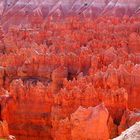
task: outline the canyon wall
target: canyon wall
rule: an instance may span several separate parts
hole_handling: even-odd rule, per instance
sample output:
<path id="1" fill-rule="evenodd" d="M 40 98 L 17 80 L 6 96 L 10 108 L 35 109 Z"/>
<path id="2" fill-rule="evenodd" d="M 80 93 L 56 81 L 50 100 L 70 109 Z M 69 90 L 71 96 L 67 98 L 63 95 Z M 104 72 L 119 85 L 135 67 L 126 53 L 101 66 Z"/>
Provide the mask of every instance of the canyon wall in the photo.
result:
<path id="1" fill-rule="evenodd" d="M 90 19 L 80 20 L 75 17 L 65 19 L 64 22 L 54 22 L 50 20 L 39 28 L 24 29 L 19 27 L 10 27 L 7 33 L 4 32 L 2 26 L 0 30 L 1 39 L 0 46 L 0 68 L 1 122 L 3 130 L 1 130 L 2 135 L 14 135 L 18 140 L 44 140 L 82 140 L 89 139 L 94 140 L 101 139 L 105 140 L 116 137 L 116 136 L 136 122 L 140 120 L 140 117 L 137 112 L 140 107 L 139 99 L 140 100 L 139 92 L 140 90 L 140 52 L 139 48 L 140 42 L 140 25 L 138 16 L 129 18 L 126 16 L 121 19 L 116 17 L 110 17 L 98 18 L 95 20 Z M 7 129 L 6 134 L 3 128 Z"/>
<path id="2" fill-rule="evenodd" d="M 94 18 L 104 16 L 113 16 L 122 17 L 126 15 L 131 16 L 140 16 L 140 11 L 139 9 L 140 5 L 140 1 L 138 0 L 1 0 L 0 3 L 0 22 L 3 26 L 6 31 L 8 27 L 12 25 L 17 25 L 27 27 L 32 26 L 31 22 L 32 23 L 36 23 L 37 25 L 38 26 L 43 23 L 46 19 L 50 18 L 53 16 L 57 18 L 65 18 L 68 16 L 80 16 L 81 18 L 86 17 Z"/>
<path id="3" fill-rule="evenodd" d="M 140 88 L 140 21 L 139 10 L 140 2 L 137 0 L 103 0 L 99 1 L 95 0 L 83 1 L 50 1 L 40 0 L 38 1 L 28 0 L 0 1 L 0 80 L 0 138 L 6 138 L 12 140 L 81 140 L 104 140 L 113 139 L 140 120 L 140 94 L 139 96 Z"/>

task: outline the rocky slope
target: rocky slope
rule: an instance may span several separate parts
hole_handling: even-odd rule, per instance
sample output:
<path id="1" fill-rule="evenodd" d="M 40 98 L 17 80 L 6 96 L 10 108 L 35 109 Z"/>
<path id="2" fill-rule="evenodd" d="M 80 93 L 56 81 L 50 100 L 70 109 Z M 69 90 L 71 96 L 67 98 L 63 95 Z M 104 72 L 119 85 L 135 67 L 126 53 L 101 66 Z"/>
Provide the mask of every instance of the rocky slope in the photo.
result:
<path id="1" fill-rule="evenodd" d="M 39 23 L 43 21 L 47 18 L 51 16 L 59 16 L 64 18 L 65 17 L 75 15 L 79 15 L 82 17 L 89 17 L 94 18 L 100 16 L 116 16 L 123 17 L 124 15 L 133 16 L 139 16 L 140 14 L 140 1 L 138 0 L 1 0 L 0 3 L 0 11 L 1 23 L 6 29 L 9 25 L 14 24 L 22 26 L 29 26 L 30 22 L 35 22 Z"/>
<path id="2" fill-rule="evenodd" d="M 131 127 L 127 130 L 122 133 L 119 137 L 112 139 L 115 140 L 139 140 L 140 138 L 140 122 L 137 122 L 136 124 Z"/>

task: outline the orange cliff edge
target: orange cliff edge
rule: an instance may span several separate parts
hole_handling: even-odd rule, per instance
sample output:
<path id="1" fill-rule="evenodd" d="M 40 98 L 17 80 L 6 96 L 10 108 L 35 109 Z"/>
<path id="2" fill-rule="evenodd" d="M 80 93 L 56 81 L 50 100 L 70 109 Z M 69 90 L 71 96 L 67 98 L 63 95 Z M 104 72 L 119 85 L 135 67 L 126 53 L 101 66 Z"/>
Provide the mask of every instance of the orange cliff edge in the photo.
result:
<path id="1" fill-rule="evenodd" d="M 4 138 L 10 140 L 98 140 L 106 140 L 115 138 L 117 140 L 126 139 L 137 140 L 139 134 L 140 108 L 140 24 L 140 1 L 136 0 L 111 0 L 67 1 L 44 1 L 46 0 L 32 1 L 25 0 L 9 1 L 4 0 L 0 2 L 0 66 L 0 138 Z"/>

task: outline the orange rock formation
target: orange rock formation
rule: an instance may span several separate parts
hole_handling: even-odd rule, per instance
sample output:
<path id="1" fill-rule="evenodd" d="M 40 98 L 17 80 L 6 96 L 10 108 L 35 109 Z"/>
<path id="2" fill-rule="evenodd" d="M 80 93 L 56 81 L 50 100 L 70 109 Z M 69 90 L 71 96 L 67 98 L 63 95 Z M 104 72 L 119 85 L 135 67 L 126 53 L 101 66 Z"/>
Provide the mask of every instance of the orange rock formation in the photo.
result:
<path id="1" fill-rule="evenodd" d="M 115 137 L 123 131 L 134 124 L 135 122 L 140 121 L 139 111 L 140 105 L 140 47 L 140 17 L 126 17 L 121 18 L 109 17 L 101 17 L 94 20 L 86 18 L 83 20 L 77 17 L 67 17 L 63 21 L 54 19 L 53 18 L 36 28 L 34 22 L 32 28 L 10 27 L 6 33 L 1 26 L 0 37 L 0 122 L 0 137 L 8 137 L 10 134 L 15 136 L 17 140 L 98 140 L 107 140 Z"/>

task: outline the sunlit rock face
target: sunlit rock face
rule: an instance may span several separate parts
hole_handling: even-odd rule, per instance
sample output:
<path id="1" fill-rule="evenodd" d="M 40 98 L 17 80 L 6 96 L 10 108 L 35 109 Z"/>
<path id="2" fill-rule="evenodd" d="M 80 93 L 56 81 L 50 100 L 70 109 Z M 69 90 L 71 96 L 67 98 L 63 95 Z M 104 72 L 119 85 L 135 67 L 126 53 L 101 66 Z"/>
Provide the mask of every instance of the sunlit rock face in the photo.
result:
<path id="1" fill-rule="evenodd" d="M 108 112 L 104 105 L 105 104 L 101 104 L 95 107 L 84 108 L 80 106 L 75 112 L 71 114 L 70 119 L 68 118 L 60 120 L 58 124 L 57 123 L 54 125 L 55 127 L 54 139 L 59 140 L 65 140 L 69 139 L 71 140 L 75 140 L 80 139 L 78 140 L 91 139 L 100 139 L 107 140 L 112 135 L 112 131 L 117 131 L 116 127 L 113 123 L 112 118 L 110 117 Z"/>
<path id="2" fill-rule="evenodd" d="M 23 140 L 106 140 L 114 138 L 130 127 L 131 131 L 135 126 L 131 127 L 133 125 L 140 120 L 139 110 L 140 108 L 140 26 L 140 1 L 136 0 L 70 0 L 15 0 L 4 0 L 0 2 L 0 95 L 0 138 Z"/>

